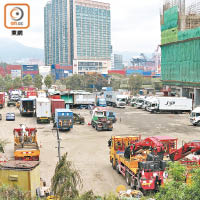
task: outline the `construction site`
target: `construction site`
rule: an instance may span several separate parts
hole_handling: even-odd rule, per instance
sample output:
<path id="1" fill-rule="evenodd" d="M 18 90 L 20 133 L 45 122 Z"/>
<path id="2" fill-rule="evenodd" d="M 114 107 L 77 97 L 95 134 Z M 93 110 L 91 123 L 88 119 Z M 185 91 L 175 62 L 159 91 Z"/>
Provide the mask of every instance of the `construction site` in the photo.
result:
<path id="1" fill-rule="evenodd" d="M 195 106 L 200 105 L 200 84 L 199 80 L 200 70 L 200 57 L 199 59 L 200 50 L 200 2 L 196 1 L 184 0 L 165 0 L 162 6 L 160 19 L 161 23 L 161 47 L 162 55 L 161 60 L 162 76 L 162 80 L 166 88 L 166 90 L 176 92 L 181 96 L 186 97 L 192 98 Z"/>

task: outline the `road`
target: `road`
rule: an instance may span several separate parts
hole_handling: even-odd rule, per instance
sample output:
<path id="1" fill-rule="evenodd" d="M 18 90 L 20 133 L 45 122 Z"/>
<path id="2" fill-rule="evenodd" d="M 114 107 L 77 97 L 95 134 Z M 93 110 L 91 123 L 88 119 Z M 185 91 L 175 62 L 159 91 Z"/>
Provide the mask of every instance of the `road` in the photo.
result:
<path id="1" fill-rule="evenodd" d="M 68 159 L 73 162 L 73 166 L 79 171 L 83 181 L 82 191 L 87 191 L 91 189 L 97 194 L 102 195 L 111 192 L 115 192 L 116 187 L 122 184 L 126 184 L 124 179 L 113 170 L 109 161 L 109 149 L 106 142 L 110 139 L 111 135 L 141 135 L 143 139 L 148 136 L 161 135 L 166 135 L 176 137 L 179 139 L 179 147 L 183 141 L 188 141 L 199 138 L 200 127 L 191 126 L 188 114 L 151 114 L 145 111 L 130 107 L 126 107 L 125 109 L 110 108 L 117 113 L 118 120 L 114 127 L 113 131 L 98 132 L 87 124 L 92 120 L 88 110 L 74 110 L 75 112 L 80 114 L 85 117 L 86 121 L 85 125 L 75 125 L 73 129 L 69 132 L 60 132 L 62 150 L 61 148 L 61 153 L 68 152 Z M 40 161 L 41 161 L 40 165 L 41 177 L 46 180 L 48 187 L 50 184 L 52 175 L 53 177 L 55 167 L 58 160 L 57 153 L 57 143 L 56 132 L 52 130 L 52 124 L 36 124 L 36 118 L 28 117 L 21 117 L 17 108 L 13 107 L 5 107 L 0 112 L 4 119 L 0 121 L 1 127 L 0 131 L 1 139 L 5 139 L 9 142 L 5 149 L 6 154 L 9 159 L 13 159 L 13 129 L 17 127 L 22 123 L 27 125 L 29 127 L 36 127 L 38 130 L 38 138 L 41 152 Z M 5 121 L 5 116 L 7 112 L 14 112 L 16 115 L 16 122 Z"/>

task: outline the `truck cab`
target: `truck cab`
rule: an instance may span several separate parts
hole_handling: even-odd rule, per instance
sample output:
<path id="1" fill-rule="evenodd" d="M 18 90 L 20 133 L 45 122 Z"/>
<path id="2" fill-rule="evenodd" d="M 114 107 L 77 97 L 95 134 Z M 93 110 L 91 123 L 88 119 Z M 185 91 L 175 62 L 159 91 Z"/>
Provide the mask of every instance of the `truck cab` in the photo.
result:
<path id="1" fill-rule="evenodd" d="M 144 104 L 145 98 L 144 96 L 142 96 L 138 97 L 138 99 L 136 101 L 136 107 L 138 108 L 142 108 L 143 104 Z"/>
<path id="2" fill-rule="evenodd" d="M 115 107 L 120 108 L 125 108 L 127 99 L 128 98 L 124 95 L 116 95 Z"/>
<path id="3" fill-rule="evenodd" d="M 96 129 L 98 131 L 106 130 L 111 131 L 113 130 L 113 125 L 112 120 L 107 119 L 107 113 L 106 115 L 107 111 L 106 110 L 98 109 L 100 108 L 95 108 L 93 111 L 92 115 L 92 119 L 91 123 L 92 127 Z"/>
<path id="4" fill-rule="evenodd" d="M 54 127 L 56 127 L 60 130 L 66 131 L 64 130 L 71 130 L 69 129 L 73 128 L 73 112 L 71 110 L 67 109 L 56 109 L 55 112 L 55 114 Z"/>
<path id="5" fill-rule="evenodd" d="M 22 127 L 18 128 L 15 128 L 13 132 L 14 136 L 14 154 L 15 160 L 24 160 L 33 161 L 37 161 L 39 160 L 40 152 L 39 147 L 37 141 L 37 134 L 36 136 L 37 130 L 34 128 L 28 128 L 24 125 L 19 125 Z"/>
<path id="6" fill-rule="evenodd" d="M 200 122 L 200 107 L 195 108 L 191 113 L 190 116 L 190 122 L 195 126 L 197 126 Z"/>
<path id="7" fill-rule="evenodd" d="M 104 107 L 106 107 L 107 106 L 105 98 L 97 98 L 97 106 Z"/>

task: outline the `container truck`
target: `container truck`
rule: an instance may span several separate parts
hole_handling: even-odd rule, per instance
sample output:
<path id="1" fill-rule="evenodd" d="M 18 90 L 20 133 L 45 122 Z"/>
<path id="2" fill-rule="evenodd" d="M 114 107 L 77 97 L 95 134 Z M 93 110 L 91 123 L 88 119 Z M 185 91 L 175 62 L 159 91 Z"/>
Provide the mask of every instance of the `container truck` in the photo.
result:
<path id="1" fill-rule="evenodd" d="M 74 106 L 77 107 L 84 107 L 88 108 L 88 106 L 93 105 L 95 105 L 95 95 L 93 94 L 74 94 Z"/>
<path id="2" fill-rule="evenodd" d="M 55 116 L 55 110 L 58 109 L 64 109 L 65 107 L 65 101 L 62 99 L 51 99 L 51 113 L 53 120 Z"/>
<path id="3" fill-rule="evenodd" d="M 105 91 L 104 94 L 106 101 L 107 105 L 108 105 L 119 108 L 125 108 L 127 99 L 127 95 L 123 95 L 119 92 L 113 91 Z"/>
<path id="4" fill-rule="evenodd" d="M 29 98 L 21 98 L 20 103 L 20 114 L 23 116 L 34 116 L 35 112 L 35 99 Z"/>
<path id="5" fill-rule="evenodd" d="M 4 92 L 0 92 L 0 108 L 3 108 L 5 105 L 5 93 Z"/>
<path id="6" fill-rule="evenodd" d="M 190 122 L 195 126 L 199 125 L 200 123 L 200 107 L 197 107 L 191 112 L 190 117 Z"/>
<path id="7" fill-rule="evenodd" d="M 153 113 L 156 112 L 165 112 L 178 113 L 187 112 L 191 112 L 192 108 L 192 99 L 191 99 L 184 97 L 154 97 L 156 98 L 152 98 L 149 102 L 149 104 L 147 108 L 148 111 Z"/>
<path id="8" fill-rule="evenodd" d="M 54 127 L 56 127 L 60 130 L 66 131 L 64 130 L 71 130 L 69 129 L 73 128 L 73 112 L 71 110 L 67 109 L 56 109 L 55 112 Z"/>
<path id="9" fill-rule="evenodd" d="M 51 115 L 51 107 L 50 100 L 47 98 L 37 98 L 36 101 L 36 113 L 37 123 L 50 123 Z"/>

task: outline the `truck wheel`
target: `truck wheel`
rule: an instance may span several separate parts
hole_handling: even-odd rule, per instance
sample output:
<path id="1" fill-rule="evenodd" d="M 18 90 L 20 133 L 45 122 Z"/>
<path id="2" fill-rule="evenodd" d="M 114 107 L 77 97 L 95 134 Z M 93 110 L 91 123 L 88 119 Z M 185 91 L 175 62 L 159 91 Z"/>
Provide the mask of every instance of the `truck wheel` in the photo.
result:
<path id="1" fill-rule="evenodd" d="M 127 172 L 126 171 L 125 177 L 127 185 L 129 186 L 131 181 L 130 180 L 130 174 Z"/>
<path id="2" fill-rule="evenodd" d="M 117 160 L 116 161 L 116 170 L 119 175 L 120 173 L 120 166 Z"/>
<path id="3" fill-rule="evenodd" d="M 115 171 L 116 167 L 116 160 L 114 164 L 114 160 L 112 158 L 112 167 Z"/>

